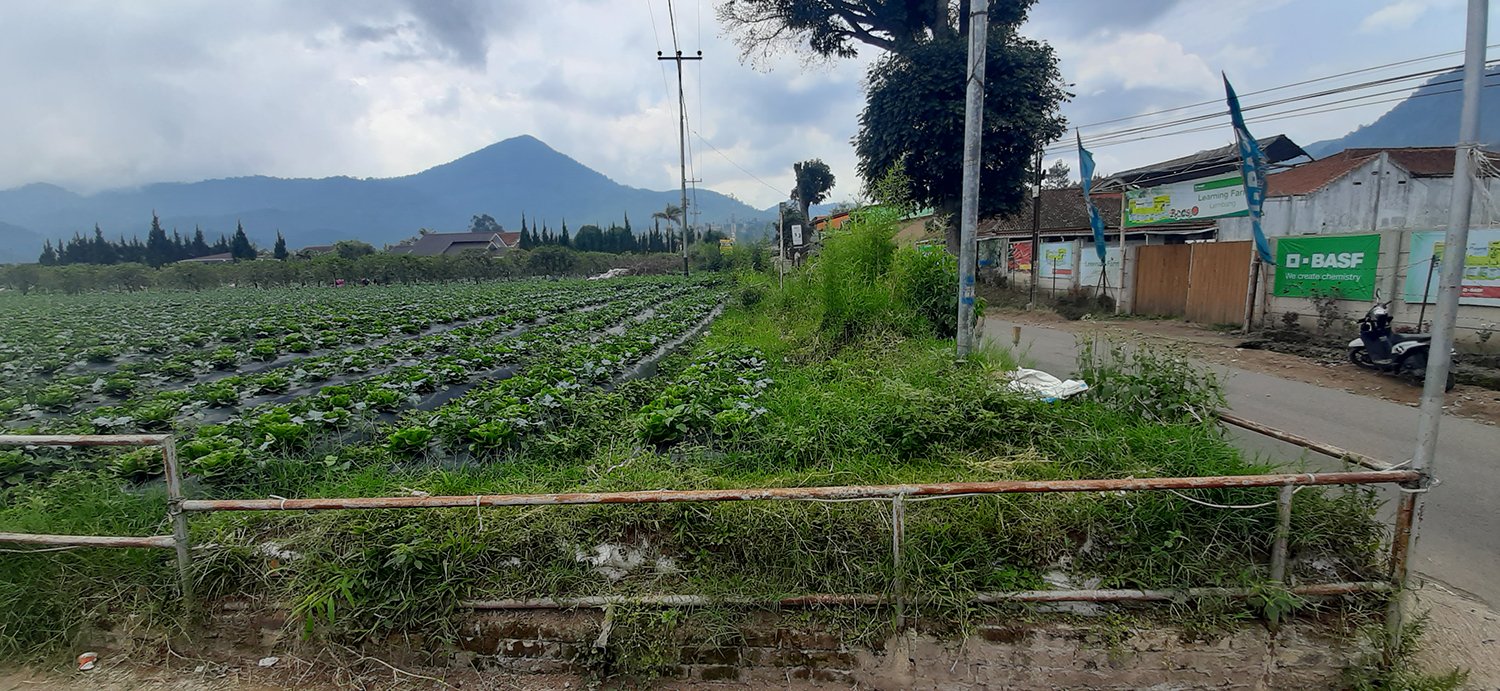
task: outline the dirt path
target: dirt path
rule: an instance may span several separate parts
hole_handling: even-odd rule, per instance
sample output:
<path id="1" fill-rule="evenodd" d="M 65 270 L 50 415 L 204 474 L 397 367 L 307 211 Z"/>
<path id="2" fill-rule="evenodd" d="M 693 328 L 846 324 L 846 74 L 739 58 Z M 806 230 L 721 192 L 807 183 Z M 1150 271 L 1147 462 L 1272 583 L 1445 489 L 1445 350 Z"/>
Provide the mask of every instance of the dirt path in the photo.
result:
<path id="1" fill-rule="evenodd" d="M 1177 320 L 1113 319 L 1070 321 L 1050 312 L 1002 311 L 993 316 L 998 319 L 1025 324 L 1033 324 L 1080 333 L 1100 333 L 1138 337 L 1185 347 L 1194 357 L 1207 361 L 1413 406 L 1419 404 L 1421 388 L 1401 380 L 1360 369 L 1342 358 L 1314 359 L 1266 350 L 1239 348 L 1244 338 L 1234 334 L 1225 334 Z M 1459 384 L 1450 395 L 1447 410 L 1449 414 L 1500 426 L 1500 391 Z"/>

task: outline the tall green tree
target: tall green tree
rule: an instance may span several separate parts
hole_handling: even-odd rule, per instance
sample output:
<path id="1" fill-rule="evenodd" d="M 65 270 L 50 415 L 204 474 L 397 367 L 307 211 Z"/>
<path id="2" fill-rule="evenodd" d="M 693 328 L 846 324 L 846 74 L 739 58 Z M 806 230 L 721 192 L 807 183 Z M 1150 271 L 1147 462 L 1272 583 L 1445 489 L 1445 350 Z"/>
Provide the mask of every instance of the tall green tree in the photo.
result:
<path id="1" fill-rule="evenodd" d="M 49 239 L 44 240 L 43 250 L 39 258 L 38 263 L 45 266 L 52 266 L 58 264 L 58 256 Z"/>
<path id="2" fill-rule="evenodd" d="M 195 233 L 190 245 L 190 253 L 191 257 L 199 257 L 206 256 L 212 253 L 203 233 L 200 227 L 195 227 Z"/>
<path id="3" fill-rule="evenodd" d="M 956 219 L 960 204 L 968 38 L 967 3 L 944 0 L 728 0 L 719 6 L 720 22 L 735 38 L 747 60 L 798 50 L 816 59 L 853 58 L 863 44 L 885 52 L 871 64 L 867 79 L 867 98 L 855 140 L 861 176 L 869 187 L 894 168 L 904 168 L 912 202 L 933 207 Z M 989 4 L 980 194 L 982 216 L 1018 210 L 1032 170 L 1032 156 L 1040 146 L 1061 136 L 1065 123 L 1058 110 L 1068 97 L 1051 47 L 1021 36 L 1018 30 L 1034 0 L 995 0 Z M 949 221 L 950 250 L 956 248 L 957 224 Z"/>
<path id="4" fill-rule="evenodd" d="M 905 54 L 924 44 L 967 38 L 967 3 L 944 0 L 726 0 L 716 10 L 722 24 L 742 50 L 742 59 L 754 61 L 796 51 L 815 59 L 843 59 L 855 57 L 861 44 L 894 54 Z M 992 0 L 987 8 L 991 25 L 1016 26 L 1023 22 L 1027 11 L 1035 0 Z"/>
<path id="5" fill-rule="evenodd" d="M 571 247 L 571 240 L 565 219 L 562 222 L 558 245 L 565 248 Z"/>
<path id="6" fill-rule="evenodd" d="M 828 165 L 820 159 L 812 159 L 793 164 L 795 185 L 789 197 L 797 202 L 804 218 L 808 218 L 810 205 L 823 202 L 835 183 L 835 178 Z"/>
<path id="7" fill-rule="evenodd" d="M 472 217 L 469 232 L 475 232 L 494 233 L 503 232 L 503 227 L 494 218 L 487 214 L 477 214 Z M 525 226 L 524 215 L 522 225 Z"/>
<path id="8" fill-rule="evenodd" d="M 869 72 L 867 100 L 855 141 L 861 176 L 869 183 L 878 180 L 889 170 L 901 166 L 908 180 L 910 199 L 918 205 L 934 207 L 956 221 L 961 204 L 967 48 L 962 40 L 923 43 L 904 55 L 887 55 L 876 62 Z M 1018 36 L 1016 25 L 992 25 L 987 52 L 982 152 L 980 159 L 980 216 L 1018 211 L 1033 172 L 1032 156 L 1040 146 L 1063 135 L 1065 122 L 1058 109 L 1068 97 L 1058 72 L 1056 56 L 1048 45 Z M 949 248 L 957 248 L 957 223 L 949 221 Z"/>
<path id="9" fill-rule="evenodd" d="M 242 260 L 252 260 L 256 258 L 257 254 L 255 249 L 249 240 L 245 232 L 241 223 L 237 222 L 237 228 L 230 242 L 230 253 L 232 258 L 237 261 Z"/>
<path id="10" fill-rule="evenodd" d="M 153 267 L 160 267 L 174 260 L 174 248 L 161 225 L 157 214 L 153 212 L 151 226 L 147 236 L 145 258 L 147 264 Z"/>
<path id="11" fill-rule="evenodd" d="M 289 254 L 285 240 L 279 229 L 276 234 L 276 240 L 273 249 L 273 257 L 278 260 L 286 260 Z"/>

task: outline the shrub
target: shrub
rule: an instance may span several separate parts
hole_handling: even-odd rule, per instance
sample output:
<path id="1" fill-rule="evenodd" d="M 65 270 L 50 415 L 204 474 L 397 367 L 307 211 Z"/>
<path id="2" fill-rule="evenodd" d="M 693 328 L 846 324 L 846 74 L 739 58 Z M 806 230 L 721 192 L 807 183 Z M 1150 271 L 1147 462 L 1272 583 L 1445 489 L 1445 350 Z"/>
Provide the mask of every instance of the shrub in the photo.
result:
<path id="1" fill-rule="evenodd" d="M 938 337 L 953 337 L 957 331 L 958 281 L 957 260 L 938 246 L 917 248 L 903 248 L 896 253 L 892 275 L 894 293 L 904 306 L 922 318 Z"/>
<path id="2" fill-rule="evenodd" d="M 1089 395 L 1113 408 L 1136 411 L 1145 418 L 1162 423 L 1200 423 L 1211 421 L 1214 413 L 1226 404 L 1222 385 L 1212 372 L 1197 368 L 1177 351 L 1138 346 L 1127 349 L 1121 342 L 1082 340 L 1078 357 L 1078 374 L 1090 386 Z"/>

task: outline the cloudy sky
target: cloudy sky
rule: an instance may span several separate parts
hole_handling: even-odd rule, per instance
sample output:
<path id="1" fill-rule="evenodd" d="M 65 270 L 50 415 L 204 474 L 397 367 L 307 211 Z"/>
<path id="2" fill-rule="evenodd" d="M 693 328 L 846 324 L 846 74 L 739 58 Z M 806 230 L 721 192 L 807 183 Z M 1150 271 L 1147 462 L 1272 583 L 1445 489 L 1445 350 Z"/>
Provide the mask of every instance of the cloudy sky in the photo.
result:
<path id="1" fill-rule="evenodd" d="M 509 137 L 528 133 L 623 183 L 656 189 L 675 188 L 677 176 L 675 77 L 654 55 L 672 44 L 666 0 L 362 0 L 264 0 L 236 3 L 178 0 L 144 2 L 11 0 L 0 4 L 0 82 L 7 97 L 0 111 L 0 189 L 43 180 L 83 192 L 160 181 L 243 175 L 380 177 L 413 173 Z M 1221 97 L 1218 73 L 1226 70 L 1243 93 L 1362 68 L 1458 50 L 1463 46 L 1463 0 L 1039 0 L 1024 33 L 1053 43 L 1076 96 L 1064 113 L 1088 137 L 1148 122 L 1094 123 Z M 792 55 L 755 67 L 745 65 L 714 19 L 714 0 L 674 0 L 677 39 L 686 51 L 703 50 L 705 59 L 686 68 L 695 173 L 707 186 L 764 208 L 786 195 L 793 160 L 819 156 L 835 167 L 837 200 L 859 193 L 852 148 L 864 71 L 877 52 L 869 48 L 856 60 L 808 67 Z M 1109 172 L 1227 143 L 1231 134 L 1219 129 L 1096 148 L 1100 171 Z M 1285 132 L 1303 144 L 1340 135 L 1392 106 L 1391 102 L 1252 125 L 1259 136 Z M 1458 64 L 1457 55 L 1245 99 L 1247 104 L 1355 81 Z M 1176 118 L 1210 111 L 1207 106 L 1161 116 Z"/>

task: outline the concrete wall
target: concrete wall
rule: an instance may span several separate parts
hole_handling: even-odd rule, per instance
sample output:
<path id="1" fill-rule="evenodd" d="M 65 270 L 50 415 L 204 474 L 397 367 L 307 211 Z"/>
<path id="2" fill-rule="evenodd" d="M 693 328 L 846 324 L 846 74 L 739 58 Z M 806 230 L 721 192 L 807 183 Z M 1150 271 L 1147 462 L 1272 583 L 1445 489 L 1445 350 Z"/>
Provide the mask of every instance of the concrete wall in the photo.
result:
<path id="1" fill-rule="evenodd" d="M 977 254 L 982 268 L 991 268 L 997 275 L 1004 276 L 1012 286 L 1023 287 L 1030 285 L 1030 271 L 1009 271 L 1007 260 L 1010 240 L 1003 238 L 990 238 L 979 241 Z M 1117 268 L 1110 268 L 1107 277 L 1109 295 L 1115 298 L 1122 312 L 1128 312 L 1134 288 L 1135 268 L 1133 257 L 1133 248 L 1146 244 L 1152 244 L 1149 237 L 1144 240 L 1127 240 L 1123 260 L 1125 270 L 1123 291 L 1119 287 L 1120 279 Z M 1064 293 L 1076 287 L 1094 289 L 1096 285 L 1081 286 L 1080 279 L 1082 274 L 1081 265 L 1085 259 L 1091 260 L 1097 257 L 1092 246 L 1092 241 L 1075 239 L 1073 252 L 1078 265 L 1071 280 L 1057 279 L 1055 293 Z M 1039 292 L 1045 295 L 1052 295 L 1054 282 L 1050 276 L 1042 276 L 1038 283 Z M 1111 255 L 1118 250 L 1118 236 L 1108 245 Z M 983 266 L 987 258 L 990 262 L 988 267 Z M 1030 242 L 1022 239 L 1015 242 Z"/>
<path id="2" fill-rule="evenodd" d="M 1417 327 L 1419 318 L 1431 322 L 1436 305 L 1428 303 L 1424 314 L 1420 302 L 1406 302 L 1403 298 L 1407 271 L 1417 272 L 1425 278 L 1426 262 L 1413 263 L 1410 251 L 1410 231 L 1387 231 L 1382 233 L 1376 280 L 1380 301 L 1389 300 L 1393 318 L 1398 326 Z M 1500 307 L 1460 305 L 1456 322 L 1456 340 L 1464 350 L 1490 352 L 1500 350 L 1500 334 L 1481 342 L 1481 335 L 1487 330 L 1500 330 Z M 1274 270 L 1267 266 L 1261 282 L 1262 290 L 1260 295 L 1261 317 L 1269 324 L 1278 324 L 1285 312 L 1297 312 L 1301 317 L 1300 322 L 1304 327 L 1313 328 L 1319 316 L 1311 299 L 1300 297 L 1279 297 L 1274 295 Z M 1373 303 L 1363 300 L 1340 300 L 1336 304 L 1344 318 L 1353 321 L 1364 315 Z M 1357 334 L 1351 329 L 1348 334 L 1351 339 Z M 1271 238 L 1274 252 L 1276 238 Z"/>
<path id="3" fill-rule="evenodd" d="M 756 623 L 740 626 L 736 636 L 720 636 L 718 644 L 688 639 L 674 649 L 680 657 L 673 676 L 682 679 L 782 686 L 790 679 L 853 685 L 878 689 L 1133 689 L 1156 687 L 1215 689 L 1336 688 L 1343 670 L 1371 652 L 1361 643 L 1310 624 L 1291 624 L 1273 635 L 1258 624 L 1245 625 L 1204 640 L 1175 628 L 1127 629 L 1101 621 L 1099 626 L 1053 623 L 993 623 L 976 627 L 967 637 L 913 631 L 886 641 L 879 649 L 847 645 L 836 635 L 768 615 Z M 559 615 L 518 620 L 515 615 L 483 617 L 459 646 L 468 653 L 463 662 L 519 672 L 576 671 L 598 633 L 597 613 L 572 618 Z"/>
<path id="4" fill-rule="evenodd" d="M 1402 169 L 1374 158 L 1320 190 L 1305 196 L 1267 198 L 1262 228 L 1272 240 L 1285 236 L 1379 232 L 1382 236 L 1376 283 L 1382 300 L 1392 300 L 1391 311 L 1398 325 L 1416 326 L 1419 316 L 1431 320 L 1434 306 L 1430 304 L 1423 316 L 1420 304 L 1404 302 L 1402 292 L 1408 270 L 1426 272 L 1426 265 L 1412 266 L 1409 248 L 1411 231 L 1446 230 L 1451 199 L 1452 178 L 1416 178 Z M 1492 338 L 1481 346 L 1478 336 L 1487 325 L 1500 324 L 1500 307 L 1460 305 L 1456 340 L 1470 348 L 1500 348 L 1500 338 Z M 1263 281 L 1262 315 L 1273 324 L 1286 312 L 1301 313 L 1304 326 L 1313 326 L 1317 314 L 1310 299 L 1273 296 L 1273 273 L 1268 269 Z M 1500 227 L 1500 178 L 1481 178 L 1482 186 L 1476 191 L 1470 227 Z M 1248 240 L 1252 237 L 1248 218 L 1227 218 L 1218 220 L 1219 241 Z M 1338 308 L 1347 319 L 1357 319 L 1371 307 L 1369 301 L 1339 301 Z"/>

